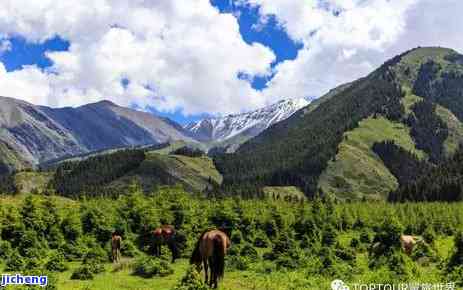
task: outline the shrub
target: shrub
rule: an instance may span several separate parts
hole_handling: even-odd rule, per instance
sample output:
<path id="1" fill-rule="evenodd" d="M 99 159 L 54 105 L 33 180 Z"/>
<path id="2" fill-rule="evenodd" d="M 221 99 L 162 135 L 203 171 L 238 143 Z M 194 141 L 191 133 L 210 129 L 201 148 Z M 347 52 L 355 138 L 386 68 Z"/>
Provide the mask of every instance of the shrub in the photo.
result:
<path id="1" fill-rule="evenodd" d="M 243 240 L 243 236 L 241 232 L 242 231 L 236 230 L 232 233 L 231 240 L 232 244 L 240 244 Z"/>
<path id="2" fill-rule="evenodd" d="M 255 237 L 254 240 L 254 246 L 258 247 L 259 248 L 265 248 L 269 246 L 270 242 L 267 236 L 262 232 L 258 232 Z"/>
<path id="3" fill-rule="evenodd" d="M 460 266 L 463 265 L 463 232 L 458 232 L 454 239 L 455 243 L 455 248 L 454 252 L 450 258 L 447 267 L 450 273 L 451 272 L 452 272 L 455 268 Z"/>
<path id="4" fill-rule="evenodd" d="M 90 265 L 83 265 L 76 269 L 75 269 L 71 276 L 71 279 L 76 280 L 90 280 L 94 278 L 94 274 Z"/>
<path id="5" fill-rule="evenodd" d="M 251 259 L 256 260 L 260 257 L 259 256 L 257 252 L 250 244 L 245 244 L 247 245 L 244 245 L 240 252 L 240 256 L 245 257 L 247 257 Z"/>
<path id="6" fill-rule="evenodd" d="M 50 271 L 57 272 L 62 272 L 67 270 L 68 268 L 65 262 L 65 258 L 63 254 L 61 253 L 56 252 L 52 254 L 49 259 L 45 266 L 46 269 Z"/>
<path id="7" fill-rule="evenodd" d="M 0 240 L 0 258 L 5 259 L 7 259 L 10 255 L 11 257 L 11 255 L 13 251 L 10 242 L 6 241 Z"/>
<path id="8" fill-rule="evenodd" d="M 131 240 L 127 240 L 129 239 L 122 241 L 121 250 L 121 255 L 129 257 L 135 257 L 140 255 L 141 253 Z"/>
<path id="9" fill-rule="evenodd" d="M 438 256 L 434 250 L 429 246 L 429 244 L 424 241 L 422 241 L 417 244 L 413 249 L 411 256 L 413 260 L 418 260 L 423 258 L 427 258 L 431 261 L 436 261 L 438 260 Z"/>
<path id="10" fill-rule="evenodd" d="M 456 283 L 456 286 L 462 287 L 463 285 L 463 266 L 459 265 L 461 266 L 455 267 L 449 272 L 447 276 L 448 281 L 451 281 Z"/>
<path id="11" fill-rule="evenodd" d="M 241 271 L 248 270 L 250 266 L 251 262 L 250 258 L 249 257 L 241 256 L 231 256 L 227 258 L 226 262 L 228 267 L 232 269 Z"/>
<path id="12" fill-rule="evenodd" d="M 101 248 L 100 246 L 95 246 L 89 250 L 85 255 L 83 261 L 84 264 L 93 263 L 104 263 L 109 261 L 109 253 Z"/>
<path id="13" fill-rule="evenodd" d="M 5 266 L 5 270 L 8 271 L 20 271 L 24 269 L 26 265 L 25 264 L 25 260 L 16 250 L 11 253 L 11 255 L 6 259 Z"/>
<path id="14" fill-rule="evenodd" d="M 164 260 L 158 258 L 150 257 L 143 257 L 138 259 L 135 263 L 134 268 L 134 274 L 146 278 L 151 278 L 155 276 L 164 277 L 173 274 L 173 270 L 168 262 Z"/>
<path id="15" fill-rule="evenodd" d="M 332 246 L 336 243 L 337 233 L 335 229 L 333 227 L 329 226 L 323 231 L 322 236 L 322 244 L 325 246 Z"/>
<path id="16" fill-rule="evenodd" d="M 350 243 L 350 247 L 355 248 L 353 249 L 358 249 L 360 245 L 360 243 L 359 239 L 355 238 L 353 238 Z"/>
<path id="17" fill-rule="evenodd" d="M 95 274 L 97 274 L 101 273 L 105 271 L 105 269 L 104 265 L 95 260 L 91 260 L 89 259 L 84 261 L 80 267 L 75 270 L 74 271 L 71 277 L 71 279 L 78 280 L 89 280 L 93 279 Z"/>
<path id="18" fill-rule="evenodd" d="M 200 276 L 200 275 L 195 268 L 196 267 L 190 267 L 187 271 L 187 272 L 178 285 L 177 285 L 171 290 L 209 290 L 209 288 L 202 280 Z"/>
<path id="19" fill-rule="evenodd" d="M 360 242 L 367 244 L 369 244 L 371 242 L 370 233 L 369 235 L 368 231 L 364 230 L 360 233 L 360 238 L 359 236 Z"/>

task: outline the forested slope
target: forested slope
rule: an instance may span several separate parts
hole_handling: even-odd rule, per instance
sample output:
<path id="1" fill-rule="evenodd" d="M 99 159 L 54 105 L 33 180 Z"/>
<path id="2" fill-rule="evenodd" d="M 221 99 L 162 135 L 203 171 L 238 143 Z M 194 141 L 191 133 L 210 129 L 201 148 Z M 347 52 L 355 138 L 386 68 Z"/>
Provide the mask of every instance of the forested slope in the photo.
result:
<path id="1" fill-rule="evenodd" d="M 237 191 L 241 188 L 259 188 L 266 185 L 295 185 L 302 189 L 309 197 L 319 193 L 331 193 L 343 199 L 350 198 L 358 199 L 366 196 L 385 199 L 388 191 L 398 189 L 400 176 L 396 175 L 373 150 L 373 144 L 377 142 L 394 141 L 409 153 L 416 154 L 433 164 L 437 164 L 454 153 L 459 144 L 463 140 L 461 120 L 461 115 L 463 83 L 461 79 L 463 68 L 462 56 L 450 49 L 438 48 L 418 48 L 406 52 L 390 60 L 369 75 L 331 93 L 330 97 L 313 108 L 303 109 L 287 120 L 273 126 L 245 144 L 234 154 L 218 156 L 215 160 L 217 166 L 224 176 L 224 186 L 230 192 Z M 363 137 L 356 133 L 365 122 L 374 123 L 368 127 L 369 133 Z M 349 136 L 359 137 L 359 140 L 349 140 Z M 385 184 L 385 190 L 376 190 Z M 384 122 L 367 121 L 368 120 L 384 120 Z"/>

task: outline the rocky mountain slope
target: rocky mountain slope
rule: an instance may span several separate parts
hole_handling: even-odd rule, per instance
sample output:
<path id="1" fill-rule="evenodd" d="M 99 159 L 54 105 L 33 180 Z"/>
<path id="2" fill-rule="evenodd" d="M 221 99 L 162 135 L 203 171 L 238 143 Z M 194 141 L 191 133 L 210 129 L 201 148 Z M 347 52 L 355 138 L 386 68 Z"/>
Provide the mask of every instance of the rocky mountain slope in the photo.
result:
<path id="1" fill-rule="evenodd" d="M 192 133 L 195 138 L 203 142 L 210 143 L 216 146 L 231 146 L 240 144 L 257 135 L 274 124 L 286 119 L 300 109 L 309 105 L 309 101 L 303 98 L 293 99 L 283 100 L 275 104 L 250 112 L 225 116 L 226 117 L 210 118 L 205 119 L 186 125 L 185 129 Z"/>
<path id="2" fill-rule="evenodd" d="M 409 153 L 400 155 L 412 159 L 425 160 L 427 164 L 437 164 L 453 154 L 463 140 L 463 56 L 450 49 L 430 47 L 410 50 L 390 60 L 366 77 L 334 90 L 314 106 L 299 111 L 289 118 L 271 127 L 239 148 L 235 154 L 219 156 L 215 162 L 224 176 L 224 187 L 238 192 L 244 188 L 261 188 L 267 185 L 295 185 L 304 190 L 307 195 L 332 193 L 342 199 L 385 199 L 389 192 L 397 189 L 404 169 L 390 168 L 400 162 L 380 155 L 372 149 L 376 144 L 387 141 Z M 402 164 L 416 164 L 405 160 Z"/>
<path id="3" fill-rule="evenodd" d="M 159 143 L 174 140 L 184 140 L 194 142 L 189 133 L 173 122 L 150 114 L 118 106 L 108 101 L 104 101 L 75 108 L 52 108 L 41 106 L 37 106 L 11 98 L 0 97 L 0 173 L 31 166 L 47 160 L 108 148 Z"/>

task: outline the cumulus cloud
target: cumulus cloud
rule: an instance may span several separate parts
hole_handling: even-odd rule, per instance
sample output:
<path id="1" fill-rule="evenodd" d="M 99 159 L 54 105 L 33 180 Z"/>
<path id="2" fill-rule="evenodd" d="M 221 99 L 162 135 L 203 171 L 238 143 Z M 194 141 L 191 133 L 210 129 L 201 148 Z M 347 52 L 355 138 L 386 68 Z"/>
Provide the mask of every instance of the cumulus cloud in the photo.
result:
<path id="1" fill-rule="evenodd" d="M 102 99 L 110 99 L 122 105 L 152 106 L 165 111 L 181 109 L 187 114 L 207 112 L 218 114 L 229 113 L 262 106 L 265 102 L 264 97 L 252 88 L 248 81 L 238 78 L 239 72 L 254 76 L 264 76 L 270 73 L 270 65 L 276 57 L 269 48 L 257 43 L 249 45 L 242 38 L 236 18 L 230 14 L 221 14 L 206 0 L 123 1 L 87 0 L 83 1 L 47 0 L 39 1 L 5 0 L 0 3 L 0 33 L 12 36 L 20 35 L 29 41 L 40 42 L 58 35 L 71 43 L 68 51 L 46 53 L 53 65 L 42 72 L 36 67 L 26 67 L 21 75 L 17 72 L 4 74 L 4 81 L 21 82 L 21 89 L 29 82 L 31 87 L 37 83 L 27 77 L 29 73 L 40 74 L 49 93 L 45 98 L 37 94 L 29 95 L 33 90 L 19 90 L 17 85 L 1 87 L 1 94 L 21 96 L 37 103 L 54 106 L 77 105 Z M 128 80 L 128 85 L 122 85 L 121 80 Z"/>
<path id="2" fill-rule="evenodd" d="M 240 5 L 250 5 L 258 8 L 263 18 L 273 15 L 291 38 L 304 44 L 296 59 L 280 63 L 275 69 L 275 76 L 269 83 L 267 89 L 262 93 L 266 96 L 295 97 L 320 96 L 337 85 L 354 80 L 367 74 L 386 60 L 401 52 L 417 46 L 444 46 L 454 48 L 461 51 L 463 39 L 460 37 L 463 20 L 459 15 L 463 8 L 463 2 L 456 0 L 433 1 L 429 0 L 353 0 L 294 1 L 275 0 L 242 0 Z"/>
<path id="3" fill-rule="evenodd" d="M 271 15 L 294 41 L 304 44 L 295 59 L 282 62 L 271 68 L 275 56 L 270 48 L 257 43 L 247 44 L 241 36 L 237 19 L 240 13 L 222 14 L 206 0 L 166 0 L 154 1 L 132 0 L 83 0 L 79 1 L 53 0 L 30 1 L 26 0 L 1 0 L 0 5 L 0 38 L 21 36 L 31 42 L 42 42 L 58 35 L 71 43 L 68 51 L 46 53 L 53 65 L 44 70 L 33 65 L 8 73 L 0 63 L 0 94 L 18 97 L 34 103 L 55 106 L 74 106 L 107 98 L 122 105 L 152 106 L 161 111 L 183 110 L 185 114 L 209 113 L 223 114 L 254 109 L 282 98 L 319 96 L 335 86 L 365 75 L 389 58 L 405 50 L 418 46 L 440 45 L 463 50 L 462 34 L 463 20 L 458 14 L 463 10 L 463 2 L 456 0 L 290 0 L 236 0 L 237 5 L 249 5 L 257 8 L 262 22 L 255 24 L 256 29 L 266 24 Z M 263 91 L 254 90 L 248 81 L 256 76 L 267 76 L 274 75 Z"/>

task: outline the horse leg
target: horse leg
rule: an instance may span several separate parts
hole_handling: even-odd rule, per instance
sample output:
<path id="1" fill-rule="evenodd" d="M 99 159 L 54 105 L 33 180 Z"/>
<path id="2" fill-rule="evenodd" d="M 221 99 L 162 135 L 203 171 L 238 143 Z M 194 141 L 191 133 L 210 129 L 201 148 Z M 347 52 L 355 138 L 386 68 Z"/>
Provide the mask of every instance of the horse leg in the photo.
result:
<path id="1" fill-rule="evenodd" d="M 209 286 L 212 288 L 214 282 L 216 270 L 215 268 L 217 266 L 215 265 L 213 257 L 209 257 L 210 274 L 210 277 Z"/>
<path id="2" fill-rule="evenodd" d="M 175 263 L 176 256 L 175 245 L 171 242 L 169 242 L 169 248 L 171 252 L 172 256 L 172 263 Z"/>
<path id="3" fill-rule="evenodd" d="M 205 275 L 205 284 L 208 284 L 208 264 L 207 259 L 205 259 L 203 260 Z"/>

